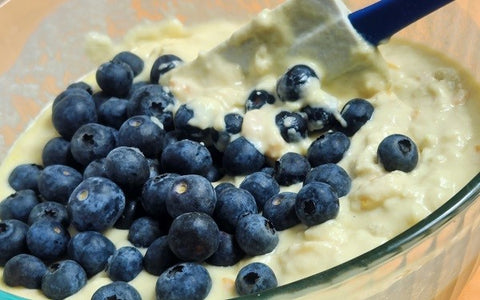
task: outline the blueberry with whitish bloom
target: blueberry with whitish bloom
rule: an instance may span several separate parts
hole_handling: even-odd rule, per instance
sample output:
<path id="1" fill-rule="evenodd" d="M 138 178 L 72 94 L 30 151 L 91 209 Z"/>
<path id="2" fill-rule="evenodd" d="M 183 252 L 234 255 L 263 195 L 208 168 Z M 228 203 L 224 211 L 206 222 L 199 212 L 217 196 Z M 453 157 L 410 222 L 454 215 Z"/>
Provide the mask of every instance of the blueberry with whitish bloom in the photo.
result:
<path id="1" fill-rule="evenodd" d="M 123 51 L 118 53 L 113 57 L 112 61 L 117 62 L 117 61 L 125 63 L 131 68 L 134 77 L 141 73 L 144 67 L 144 63 L 142 59 L 137 55 L 129 51 Z"/>
<path id="2" fill-rule="evenodd" d="M 279 241 L 279 236 L 272 223 L 260 214 L 248 214 L 241 216 L 237 223 L 235 230 L 235 237 L 241 249 L 247 254 L 253 256 L 269 253 L 275 249 Z"/>
<path id="3" fill-rule="evenodd" d="M 118 132 L 118 146 L 126 146 L 138 148 L 146 157 L 153 158 L 158 157 L 162 150 L 163 146 L 163 140 L 165 133 L 163 126 L 157 118 L 144 115 L 139 115 L 131 117 L 122 124 Z"/>
<path id="4" fill-rule="evenodd" d="M 84 166 L 88 165 L 93 160 L 105 157 L 110 151 L 116 147 L 117 141 L 116 136 L 117 132 L 113 128 L 95 123 L 88 123 L 79 128 L 72 137 L 70 146 L 71 152 L 75 160 Z"/>
<path id="5" fill-rule="evenodd" d="M 307 174 L 311 168 L 310 164 L 307 158 L 300 154 L 292 152 L 287 152 L 278 159 L 275 164 L 275 178 L 278 183 L 283 186 L 287 186 L 304 181 Z"/>
<path id="6" fill-rule="evenodd" d="M 312 182 L 321 182 L 329 184 L 337 195 L 338 197 L 342 197 L 348 194 L 350 190 L 351 186 L 351 179 L 347 172 L 343 168 L 336 164 L 332 163 L 328 163 L 326 164 L 320 165 L 310 170 L 305 179 L 304 184 L 305 185 Z"/>
<path id="7" fill-rule="evenodd" d="M 32 209 L 29 214 L 28 219 L 28 224 L 31 225 L 36 222 L 42 220 L 52 220 L 58 222 L 67 229 L 70 223 L 70 217 L 67 210 L 66 206 L 57 202 L 50 201 L 46 201 L 36 204 Z"/>
<path id="8" fill-rule="evenodd" d="M 335 131 L 333 132 L 328 132 L 321 135 L 310 145 L 307 151 L 307 157 L 312 167 L 315 167 L 322 164 L 331 163 L 338 163 L 344 156 L 346 152 L 350 146 L 350 139 L 342 132 Z"/>
<path id="9" fill-rule="evenodd" d="M 255 146 L 249 141 L 245 137 L 241 136 L 228 144 L 225 149 L 223 159 L 223 166 L 227 174 L 232 175 L 246 175 L 260 170 L 264 166 L 265 162 L 265 156 L 257 150 Z"/>
<path id="10" fill-rule="evenodd" d="M 37 164 L 19 164 L 11 171 L 8 177 L 8 183 L 13 189 L 17 191 L 24 190 L 29 190 L 38 191 L 38 179 L 43 167 Z"/>
<path id="11" fill-rule="evenodd" d="M 72 260 L 63 260 L 52 264 L 51 264 L 42 279 L 41 288 L 42 291 L 45 296 L 51 299 L 64 299 L 74 294 L 87 284 L 87 277 L 85 272 L 81 266 L 76 262 Z"/>
<path id="12" fill-rule="evenodd" d="M 64 204 L 66 204 L 71 193 L 83 179 L 83 175 L 71 167 L 63 165 L 50 165 L 43 169 L 39 177 L 38 186 L 40 194 L 48 201 L 52 201 Z"/>
<path id="13" fill-rule="evenodd" d="M 122 213 L 113 226 L 115 228 L 125 230 L 130 228 L 134 221 L 138 219 L 147 215 L 143 207 L 139 198 L 131 198 L 126 202 L 125 207 Z M 163 220 L 162 218 L 158 220 Z"/>
<path id="14" fill-rule="evenodd" d="M 219 245 L 217 249 L 206 261 L 208 264 L 218 266 L 232 266 L 239 262 L 245 256 L 245 252 L 241 249 L 236 240 L 234 235 L 221 231 L 220 230 L 219 241 Z"/>
<path id="15" fill-rule="evenodd" d="M 147 159 L 137 148 L 124 146 L 120 146 L 110 151 L 106 157 L 105 167 L 108 178 L 123 188 L 125 192 L 135 191 L 142 188 L 143 184 L 150 178 L 150 171 Z"/>
<path id="16" fill-rule="evenodd" d="M 255 262 L 249 264 L 245 266 L 239 271 L 235 280 L 235 286 L 236 290 L 239 295 L 247 295 L 259 293 L 269 289 L 277 287 L 278 284 L 277 279 L 272 269 L 265 264 L 259 262 Z"/>
<path id="17" fill-rule="evenodd" d="M 56 137 L 49 140 L 45 145 L 42 151 L 42 162 L 44 167 L 51 165 L 65 165 L 70 166 L 75 168 L 78 164 L 73 157 L 70 150 L 70 141 L 65 139 L 62 137 Z"/>
<path id="18" fill-rule="evenodd" d="M 102 158 L 96 159 L 90 162 L 86 167 L 83 172 L 83 179 L 86 179 L 90 177 L 108 177 L 106 171 L 105 162 L 106 164 L 106 158 L 104 157 Z"/>
<path id="19" fill-rule="evenodd" d="M 42 260 L 32 255 L 23 253 L 15 256 L 8 260 L 5 265 L 3 271 L 3 280 L 7 285 L 12 287 L 19 286 L 24 287 L 30 289 L 40 289 L 43 276 L 44 276 L 47 271 L 47 267 Z"/>
<path id="20" fill-rule="evenodd" d="M 0 266 L 4 266 L 7 261 L 14 256 L 18 254 L 27 252 L 26 236 L 29 228 L 28 225 L 23 222 L 13 219 L 9 220 L 4 220 L 0 221 Z"/>
<path id="21" fill-rule="evenodd" d="M 4 220 L 11 219 L 16 219 L 26 223 L 28 220 L 29 215 L 32 209 L 39 203 L 39 199 L 36 193 L 32 190 L 20 190 L 10 195 L 6 198 L 0 202 L 0 219 Z"/>
<path id="22" fill-rule="evenodd" d="M 148 215 L 158 219 L 165 219 L 168 215 L 166 205 L 165 203 L 172 185 L 175 179 L 181 175 L 173 173 L 165 173 L 149 179 L 144 185 L 142 190 L 141 203 L 145 209 Z"/>
<path id="23" fill-rule="evenodd" d="M 216 205 L 213 216 L 219 227 L 222 230 L 229 233 L 234 233 L 238 220 L 242 215 L 250 213 L 258 213 L 257 203 L 251 193 L 246 190 L 234 187 L 230 187 L 222 191 L 218 196 Z"/>
<path id="24" fill-rule="evenodd" d="M 109 278 L 113 281 L 123 281 L 128 282 L 132 280 L 142 271 L 143 267 L 143 257 L 141 253 L 137 248 L 129 246 L 125 246 L 118 249 L 112 254 L 108 260 L 106 271 Z"/>
<path id="25" fill-rule="evenodd" d="M 115 97 L 112 97 L 101 103 L 97 110 L 98 116 L 98 120 L 100 124 L 114 128 L 119 129 L 122 124 L 128 119 L 128 112 L 127 107 L 128 109 L 129 100 Z"/>
<path id="26" fill-rule="evenodd" d="M 58 259 L 66 252 L 68 244 L 70 240 L 70 233 L 58 222 L 51 220 L 40 220 L 40 221 L 33 223 L 28 230 L 26 236 L 26 242 L 30 253 L 45 261 L 52 261 Z"/>
<path id="27" fill-rule="evenodd" d="M 112 282 L 101 287 L 97 290 L 95 292 L 92 296 L 91 300 L 112 300 L 116 299 L 129 300 L 142 300 L 141 296 L 137 290 L 131 285 L 125 282 L 121 281 L 115 281 L 117 282 Z"/>
<path id="28" fill-rule="evenodd" d="M 114 60 L 101 64 L 96 71 L 96 75 L 95 73 L 97 83 L 102 90 L 106 93 L 112 96 L 118 97 L 122 97 L 127 95 L 132 85 L 133 81 L 134 74 L 130 66 L 122 61 L 118 60 Z"/>
<path id="29" fill-rule="evenodd" d="M 418 149 L 414 141 L 407 136 L 400 134 L 393 134 L 382 140 L 378 147 L 377 152 L 378 161 L 382 164 L 385 170 L 389 172 L 397 170 L 405 172 L 411 172 L 416 166 L 418 162 Z"/>
<path id="30" fill-rule="evenodd" d="M 280 187 L 277 181 L 271 176 L 264 172 L 256 172 L 246 176 L 239 186 L 242 189 L 246 190 L 252 194 L 255 199 L 259 211 L 263 210 L 264 203 L 270 198 L 279 192 Z"/>
<path id="31" fill-rule="evenodd" d="M 81 89 L 86 91 L 87 93 L 92 94 L 93 92 L 92 87 L 87 83 L 83 81 L 80 81 L 72 83 L 67 86 L 66 90 L 75 89 Z"/>
<path id="32" fill-rule="evenodd" d="M 311 183 L 304 185 L 297 194 L 295 206 L 295 210 L 298 217 L 302 223 L 308 226 L 314 226 L 335 218 L 338 214 L 339 208 L 339 201 L 337 196 L 333 190 L 328 184 L 321 182 L 311 182 Z"/>
<path id="33" fill-rule="evenodd" d="M 290 192 L 282 192 L 270 198 L 265 204 L 263 210 L 263 216 L 272 222 L 274 227 L 277 231 L 281 231 L 292 227 L 300 223 L 300 221 L 297 216 L 295 208 L 296 198 L 296 193 Z"/>
<path id="34" fill-rule="evenodd" d="M 165 172 L 175 173 L 183 175 L 191 174 L 204 175 L 208 172 L 213 163 L 211 155 L 207 148 L 202 144 L 198 142 L 190 140 L 181 140 L 167 146 L 164 150 L 161 156 L 161 164 Z"/>
<path id="35" fill-rule="evenodd" d="M 167 234 L 158 238 L 150 244 L 144 256 L 144 267 L 147 272 L 153 275 L 158 276 L 168 268 L 173 265 L 179 262 L 178 258 L 175 255 L 171 250 L 168 243 L 168 239 Z"/>
<path id="36" fill-rule="evenodd" d="M 156 220 L 152 218 L 148 217 L 140 217 L 132 222 L 129 231 L 127 238 L 134 246 L 138 247 L 145 248 L 149 247 L 152 242 L 157 238 L 167 233 L 165 230 L 161 228 L 160 223 Z"/>

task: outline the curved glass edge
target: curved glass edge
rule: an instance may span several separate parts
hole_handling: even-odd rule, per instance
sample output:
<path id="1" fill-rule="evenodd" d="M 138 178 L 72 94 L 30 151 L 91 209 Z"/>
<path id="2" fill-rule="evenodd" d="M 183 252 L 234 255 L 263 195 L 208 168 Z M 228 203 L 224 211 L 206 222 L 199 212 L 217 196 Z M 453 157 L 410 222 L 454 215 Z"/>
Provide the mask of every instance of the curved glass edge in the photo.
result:
<path id="1" fill-rule="evenodd" d="M 460 213 L 468 208 L 480 196 L 480 172 L 472 180 L 450 199 L 424 219 L 387 242 L 369 251 L 346 262 L 316 274 L 270 290 L 253 295 L 238 297 L 233 299 L 254 299 L 260 297 L 264 299 L 269 298 L 288 295 L 294 297 L 296 293 L 301 296 L 299 292 L 318 287 L 339 283 L 355 276 L 368 269 L 379 265 L 396 255 L 413 246 L 432 234 Z"/>
<path id="2" fill-rule="evenodd" d="M 3 300 L 28 300 L 28 299 L 13 295 L 13 294 L 8 293 L 1 290 L 0 291 L 0 299 Z"/>

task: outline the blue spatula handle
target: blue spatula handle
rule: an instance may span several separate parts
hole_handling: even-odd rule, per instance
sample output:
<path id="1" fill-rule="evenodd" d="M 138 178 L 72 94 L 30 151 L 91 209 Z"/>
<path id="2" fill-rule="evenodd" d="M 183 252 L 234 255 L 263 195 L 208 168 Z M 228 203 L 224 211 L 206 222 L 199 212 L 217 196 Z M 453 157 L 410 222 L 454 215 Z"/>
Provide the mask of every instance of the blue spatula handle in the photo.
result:
<path id="1" fill-rule="evenodd" d="M 363 36 L 363 38 L 373 45 L 377 45 L 405 27 L 454 0 L 382 0 L 358 11 L 351 13 L 349 16 L 350 21 L 355 29 Z"/>

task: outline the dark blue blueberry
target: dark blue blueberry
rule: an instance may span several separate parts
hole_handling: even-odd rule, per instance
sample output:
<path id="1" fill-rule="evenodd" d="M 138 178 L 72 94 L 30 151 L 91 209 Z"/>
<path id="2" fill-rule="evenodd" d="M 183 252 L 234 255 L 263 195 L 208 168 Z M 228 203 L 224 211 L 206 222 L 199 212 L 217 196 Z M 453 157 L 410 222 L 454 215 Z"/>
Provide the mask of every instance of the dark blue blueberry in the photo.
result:
<path id="1" fill-rule="evenodd" d="M 141 253 L 137 248 L 129 246 L 118 248 L 108 260 L 106 271 L 109 278 L 113 281 L 123 281 L 128 282 L 132 280 L 142 271 L 143 267 L 143 257 Z"/>
<path id="2" fill-rule="evenodd" d="M 83 172 L 83 179 L 85 179 L 91 177 L 107 177 L 105 165 L 106 159 L 105 157 L 97 159 L 96 159 L 90 162 L 86 167 Z"/>
<path id="3" fill-rule="evenodd" d="M 141 202 L 147 214 L 155 218 L 160 219 L 164 219 L 167 215 L 166 205 L 165 203 L 169 192 L 175 179 L 181 175 L 173 173 L 164 173 L 164 174 L 151 178 L 144 184 L 142 192 Z"/>
<path id="4" fill-rule="evenodd" d="M 130 199 L 126 202 L 125 207 L 122 213 L 116 222 L 115 221 L 114 227 L 118 229 L 129 229 L 135 220 L 141 217 L 146 216 L 146 213 L 142 206 L 140 199 L 136 198 L 134 199 Z"/>
<path id="5" fill-rule="evenodd" d="M 337 196 L 333 190 L 328 184 L 321 182 L 311 182 L 311 183 L 304 185 L 300 190 L 297 195 L 295 206 L 296 213 L 301 222 L 307 226 L 311 226 L 323 223 L 331 219 L 333 219 L 337 216 L 339 209 L 339 201 Z"/>
<path id="6" fill-rule="evenodd" d="M 36 194 L 33 190 L 20 190 L 10 195 L 6 198 L 0 202 L 0 219 L 4 220 L 11 219 L 16 219 L 21 221 L 25 223 L 28 221 L 28 217 L 32 208 L 40 202 Z"/>
<path id="7" fill-rule="evenodd" d="M 218 166 L 212 165 L 204 176 L 208 181 L 212 182 L 216 182 L 220 180 L 225 176 L 225 172 L 223 168 Z"/>
<path id="8" fill-rule="evenodd" d="M 237 223 L 235 231 L 235 237 L 241 249 L 247 254 L 251 256 L 261 255 L 272 252 L 279 242 L 279 237 L 272 222 L 259 214 L 248 214 L 241 216 Z"/>
<path id="9" fill-rule="evenodd" d="M 99 106 L 97 111 L 98 115 L 98 120 L 100 124 L 108 126 L 117 129 L 119 129 L 122 124 L 128 119 L 128 113 L 127 108 L 130 100 L 113 97 L 104 102 Z"/>
<path id="10" fill-rule="evenodd" d="M 199 212 L 189 212 L 176 217 L 171 224 L 168 235 L 168 242 L 171 250 L 180 260 L 189 261 L 202 262 L 213 254 L 217 250 L 219 243 L 219 230 L 217 225 L 213 219 L 207 214 Z"/>
<path id="11" fill-rule="evenodd" d="M 266 104 L 272 104 L 276 101 L 275 100 L 274 96 L 268 92 L 264 90 L 253 90 L 248 97 L 246 102 L 245 105 L 245 111 L 249 111 L 255 109 L 259 109 L 265 105 Z"/>
<path id="12" fill-rule="evenodd" d="M 123 97 L 128 94 L 133 82 L 134 73 L 129 65 L 121 61 L 117 60 L 104 63 L 100 65 L 96 72 L 96 79 L 97 83 L 102 90 L 109 95 L 117 97 Z"/>
<path id="13" fill-rule="evenodd" d="M 144 67 L 144 63 L 142 59 L 137 55 L 129 51 L 122 51 L 114 56 L 112 60 L 113 62 L 119 61 L 125 63 L 130 66 L 131 69 L 133 73 L 134 77 L 141 73 Z"/>
<path id="14" fill-rule="evenodd" d="M 311 168 L 310 164 L 307 159 L 307 158 L 300 154 L 292 152 L 288 152 L 283 155 L 276 161 L 275 166 L 275 178 L 278 183 L 283 186 L 289 186 L 304 181 L 307 174 Z"/>
<path id="15" fill-rule="evenodd" d="M 141 296 L 137 290 L 134 287 L 127 283 L 122 281 L 115 281 L 117 282 L 112 282 L 101 287 L 93 294 L 91 300 L 115 300 L 119 299 L 124 300 L 142 300 Z"/>
<path id="16" fill-rule="evenodd" d="M 16 191 L 23 190 L 28 190 L 26 189 L 37 191 L 38 189 L 38 178 L 43 168 L 42 166 L 35 164 L 20 164 L 13 169 L 9 175 L 8 180 L 9 185 Z"/>
<path id="17" fill-rule="evenodd" d="M 92 94 L 88 91 L 85 89 L 81 87 L 67 87 L 67 89 L 63 91 L 58 95 L 55 98 L 53 102 L 52 107 L 53 108 L 59 103 L 67 97 L 65 96 L 69 96 L 84 97 L 89 98 Z"/>
<path id="18" fill-rule="evenodd" d="M 178 109 L 175 114 L 174 119 L 174 124 L 175 130 L 181 131 L 184 136 L 189 139 L 197 141 L 204 141 L 208 136 L 210 130 L 200 128 L 190 124 L 189 121 L 194 118 L 195 112 L 191 109 L 185 104 L 182 104 Z"/>
<path id="19" fill-rule="evenodd" d="M 239 295 L 247 295 L 259 293 L 269 289 L 277 287 L 278 283 L 275 275 L 272 269 L 266 265 L 262 263 L 258 262 L 254 262 L 247 265 L 242 268 L 239 272 L 236 278 L 235 282 L 235 286 L 236 290 Z"/>
<path id="20" fill-rule="evenodd" d="M 32 255 L 26 254 L 18 254 L 7 261 L 4 267 L 3 274 L 3 280 L 7 285 L 12 287 L 19 286 L 24 287 L 30 289 L 40 289 L 41 287 L 42 278 L 47 271 L 47 266 L 38 258 Z"/>
<path id="21" fill-rule="evenodd" d="M 165 133 L 163 144 L 163 149 L 164 149 L 169 145 L 181 140 L 186 139 L 186 138 L 183 134 L 183 133 L 177 130 L 172 130 Z"/>
<path id="22" fill-rule="evenodd" d="M 185 262 L 172 266 L 160 275 L 156 283 L 155 292 L 156 290 L 156 300 L 182 300 L 184 299 L 199 300 L 205 299 L 208 295 L 212 286 L 212 280 L 206 268 L 199 264 L 191 262 Z"/>
<path id="23" fill-rule="evenodd" d="M 39 203 L 32 208 L 28 217 L 28 224 L 31 225 L 36 222 L 42 220 L 50 220 L 55 221 L 59 223 L 66 228 L 70 225 L 70 219 L 66 206 L 57 202 L 48 201 Z"/>
<path id="24" fill-rule="evenodd" d="M 202 212 L 209 215 L 212 215 L 215 208 L 216 200 L 216 196 L 214 188 L 210 182 L 205 177 L 198 175 L 193 174 L 189 175 L 184 175 L 175 178 L 172 183 L 165 202 L 168 213 L 174 218 L 186 212 Z"/>
<path id="25" fill-rule="evenodd" d="M 168 239 L 167 234 L 158 238 L 150 244 L 145 254 L 144 259 L 144 267 L 147 272 L 153 275 L 158 276 L 163 272 L 169 267 L 174 265 L 174 264 L 178 263 L 178 260 L 174 253 L 171 250 L 168 243 Z"/>
<path id="26" fill-rule="evenodd" d="M 234 188 L 236 187 L 233 183 L 229 182 L 222 182 L 215 186 L 215 191 L 217 199 L 218 199 L 220 193 L 229 188 Z"/>
<path id="27" fill-rule="evenodd" d="M 68 244 L 67 252 L 68 258 L 73 260 L 79 263 L 85 271 L 88 277 L 90 277 L 104 270 L 107 264 L 108 258 L 115 252 L 115 245 L 106 237 L 102 234 L 95 231 L 86 231 L 75 234 Z"/>
<path id="28" fill-rule="evenodd" d="M 95 105 L 92 96 L 87 93 L 87 96 L 83 95 L 69 94 L 63 97 L 52 109 L 52 121 L 55 128 L 62 137 L 69 140 L 77 130 L 79 128 L 84 124 L 97 122 L 98 119 Z"/>
<path id="29" fill-rule="evenodd" d="M 70 239 L 70 234 L 60 223 L 52 220 L 40 220 L 40 221 L 33 223 L 28 230 L 26 236 L 27 247 L 30 251 L 30 253 L 43 260 L 49 261 L 57 259 L 61 257 L 66 252 L 68 243 Z"/>
<path id="30" fill-rule="evenodd" d="M 103 91 L 98 91 L 92 95 L 93 100 L 95 104 L 95 106 L 97 110 L 97 114 L 98 114 L 98 110 L 103 103 L 114 97 Z"/>
<path id="31" fill-rule="evenodd" d="M 93 91 L 91 86 L 87 83 L 83 81 L 78 81 L 80 82 L 75 82 L 68 85 L 66 89 L 68 90 L 69 89 L 77 88 L 82 89 L 89 93 L 89 94 L 93 94 Z"/>
<path id="32" fill-rule="evenodd" d="M 288 143 L 298 142 L 305 138 L 307 134 L 307 121 L 304 116 L 299 113 L 283 111 L 276 115 L 275 120 L 277 126 L 283 139 Z"/>
<path id="33" fill-rule="evenodd" d="M 351 186 L 351 179 L 347 172 L 341 167 L 336 164 L 330 163 L 318 166 L 312 169 L 307 175 L 304 182 L 304 185 L 308 184 L 312 182 L 321 182 L 326 183 L 331 186 L 334 192 L 340 197 L 347 195 L 350 190 Z"/>
<path id="34" fill-rule="evenodd" d="M 254 197 L 259 211 L 261 211 L 265 202 L 274 195 L 278 194 L 280 187 L 276 180 L 271 176 L 264 172 L 256 172 L 246 176 L 239 186 L 242 189 L 249 191 Z"/>
<path id="35" fill-rule="evenodd" d="M 266 166 L 268 167 L 264 167 L 259 171 L 265 173 L 273 177 L 275 174 L 275 169 L 272 167 L 270 167 Z"/>
<path id="36" fill-rule="evenodd" d="M 320 131 L 324 132 L 331 129 L 336 123 L 336 118 L 332 112 L 322 107 L 318 107 L 306 106 L 300 110 L 307 115 L 307 124 L 309 132 Z"/>
<path id="37" fill-rule="evenodd" d="M 272 222 L 276 230 L 281 231 L 292 227 L 300 223 L 295 211 L 296 193 L 290 192 L 282 192 L 270 198 L 265 204 L 263 208 L 263 216 L 268 219 Z"/>
<path id="38" fill-rule="evenodd" d="M 230 113 L 225 115 L 224 119 L 226 132 L 232 134 L 236 134 L 241 132 L 241 130 L 243 122 L 243 118 L 240 114 L 236 113 Z"/>
<path id="39" fill-rule="evenodd" d="M 183 63 L 182 59 L 174 55 L 170 54 L 166 54 L 157 58 L 154 63 L 151 70 L 150 75 L 150 82 L 156 84 L 158 84 L 161 76 L 172 69 L 176 68 L 179 65 Z"/>
<path id="40" fill-rule="evenodd" d="M 113 182 L 107 178 L 99 177 L 90 177 L 81 182 L 78 186 L 72 193 L 69 199 L 67 208 L 71 217 L 73 227 L 79 231 L 88 231 L 86 230 L 102 231 L 112 226 L 119 218 L 125 207 L 125 197 L 121 189 Z"/>
<path id="41" fill-rule="evenodd" d="M 416 166 L 418 162 L 418 150 L 416 144 L 407 136 L 400 134 L 393 134 L 382 140 L 378 147 L 377 152 L 378 161 L 382 164 L 385 170 L 389 172 L 397 170 L 408 172 L 412 171 Z"/>
<path id="42" fill-rule="evenodd" d="M 242 136 L 229 143 L 226 147 L 224 152 L 223 161 L 223 166 L 227 174 L 232 175 L 246 175 L 260 170 L 264 166 L 265 162 L 265 156 L 257 150 L 255 146 L 244 137 Z"/>
<path id="43" fill-rule="evenodd" d="M 135 247 L 145 248 L 149 247 L 152 242 L 159 237 L 167 233 L 161 228 L 161 227 L 159 222 L 149 217 L 141 217 L 132 222 L 127 238 Z"/>
<path id="44" fill-rule="evenodd" d="M 48 201 L 52 201 L 64 204 L 66 204 L 71 193 L 83 179 L 83 175 L 71 167 L 63 165 L 51 165 L 44 168 L 39 177 L 38 184 L 38 188 L 41 195 Z"/>
<path id="45" fill-rule="evenodd" d="M 149 179 L 150 171 L 147 159 L 145 157 L 137 148 L 122 146 L 114 149 L 107 155 L 105 165 L 108 177 L 127 191 L 134 190 L 141 188 L 145 182 Z"/>
<path id="46" fill-rule="evenodd" d="M 81 266 L 76 262 L 72 260 L 62 260 L 54 263 L 49 266 L 47 271 L 42 280 L 41 289 L 45 296 L 51 299 L 63 299 L 72 295 L 79 291 L 83 287 L 87 284 L 87 275 Z"/>
<path id="47" fill-rule="evenodd" d="M 281 77 L 277 83 L 276 90 L 278 97 L 283 101 L 296 101 L 302 97 L 303 90 L 308 81 L 312 78 L 318 78 L 314 70 L 309 67 L 305 65 L 299 64 L 301 65 L 296 65 L 291 68 Z"/>
<path id="48" fill-rule="evenodd" d="M 176 173 L 183 175 L 192 174 L 205 175 L 213 163 L 211 155 L 207 148 L 205 146 L 198 142 L 190 140 L 181 140 L 167 146 L 164 150 L 161 157 L 161 163 L 165 172 Z"/>
<path id="49" fill-rule="evenodd" d="M 258 211 L 257 205 L 254 198 L 251 193 L 246 190 L 234 187 L 223 190 L 218 196 L 214 213 L 214 217 L 220 229 L 228 233 L 234 233 L 238 220 L 242 215 L 250 213 L 257 213 Z"/>
<path id="50" fill-rule="evenodd" d="M 71 152 L 75 160 L 84 166 L 88 165 L 91 162 L 96 159 L 106 157 L 109 152 L 116 147 L 116 129 L 95 123 L 88 123 L 79 128 L 72 137 L 71 142 Z"/>
<path id="51" fill-rule="evenodd" d="M 366 122 L 370 120 L 374 112 L 374 108 L 372 104 L 368 101 L 360 98 L 356 98 L 349 101 L 345 104 L 341 111 L 341 115 L 346 123 L 346 127 L 339 124 L 337 125 L 337 129 L 345 134 L 350 137 L 354 135 Z"/>
<path id="52" fill-rule="evenodd" d="M 157 84 L 146 84 L 137 88 L 135 92 L 132 93 L 128 108 L 128 116 L 143 115 L 154 116 L 163 124 L 166 131 L 169 131 L 173 129 L 173 107 L 176 102 L 176 100 L 172 93 L 167 89 Z"/>
<path id="53" fill-rule="evenodd" d="M 336 163 L 340 161 L 343 157 L 345 153 L 350 147 L 350 140 L 344 133 L 340 132 L 327 132 L 318 137 L 309 147 L 307 151 L 307 158 L 313 168 L 322 164 L 331 163 Z"/>
<path id="54" fill-rule="evenodd" d="M 42 151 L 42 158 L 43 166 L 56 165 L 67 165 L 75 168 L 78 164 L 74 159 L 71 153 L 70 148 L 70 141 L 65 139 L 61 137 L 55 137 L 48 141 L 45 145 Z"/>
<path id="55" fill-rule="evenodd" d="M 150 82 L 148 81 L 137 81 L 133 83 L 129 93 L 127 97 L 125 98 L 130 99 L 131 99 L 134 93 L 140 88 L 146 85 L 150 84 Z"/>
<path id="56" fill-rule="evenodd" d="M 138 115 L 130 118 L 123 123 L 119 130 L 118 141 L 118 146 L 128 146 L 137 148 L 147 157 L 153 158 L 158 157 L 162 150 L 165 132 L 161 123 L 154 117 L 143 115 Z"/>
<path id="57" fill-rule="evenodd" d="M 233 235 L 222 231 L 220 231 L 219 240 L 219 245 L 216 252 L 206 260 L 207 263 L 212 265 L 219 266 L 232 266 L 239 262 L 245 255 L 244 251 L 241 249 Z"/>
<path id="58" fill-rule="evenodd" d="M 27 251 L 26 238 L 27 233 L 28 229 L 28 225 L 20 221 L 13 219 L 7 220 L 0 221 L 0 266 L 4 266 L 7 261 L 14 256 L 18 254 L 23 253 Z"/>

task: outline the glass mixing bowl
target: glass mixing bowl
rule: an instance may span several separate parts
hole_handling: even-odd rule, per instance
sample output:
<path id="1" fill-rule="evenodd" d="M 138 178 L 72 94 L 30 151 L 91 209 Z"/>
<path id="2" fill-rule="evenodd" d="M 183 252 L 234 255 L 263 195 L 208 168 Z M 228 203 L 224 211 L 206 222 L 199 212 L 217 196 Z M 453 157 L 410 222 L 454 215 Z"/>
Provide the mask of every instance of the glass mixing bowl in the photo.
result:
<path id="1" fill-rule="evenodd" d="M 235 1 L 194 0 L 189 1 L 103 0 L 50 0 L 36 1 L 22 0 L 0 1 L 0 42 L 2 53 L 0 60 L 0 87 L 2 104 L 0 108 L 0 161 L 4 158 L 15 139 L 48 102 L 68 84 L 96 67 L 86 56 L 83 48 L 85 33 L 95 31 L 108 34 L 114 39 L 119 39 L 129 28 L 146 20 L 157 21 L 173 15 L 188 24 L 212 18 L 223 18 L 243 20 L 266 7 L 273 7 L 282 1 L 277 0 Z M 480 175 L 477 175 L 458 193 L 428 217 L 388 242 L 358 257 L 318 274 L 277 288 L 259 295 L 276 299 L 346 299 L 456 299 L 479 265 L 480 243 Z M 458 0 L 453 3 L 402 31 L 397 36 L 405 37 L 441 51 L 460 63 L 479 81 L 480 76 L 480 4 L 477 0 Z M 353 10 L 366 6 L 374 1 L 346 1 L 348 6 Z M 21 299 L 4 293 L 0 291 L 0 299 Z"/>

